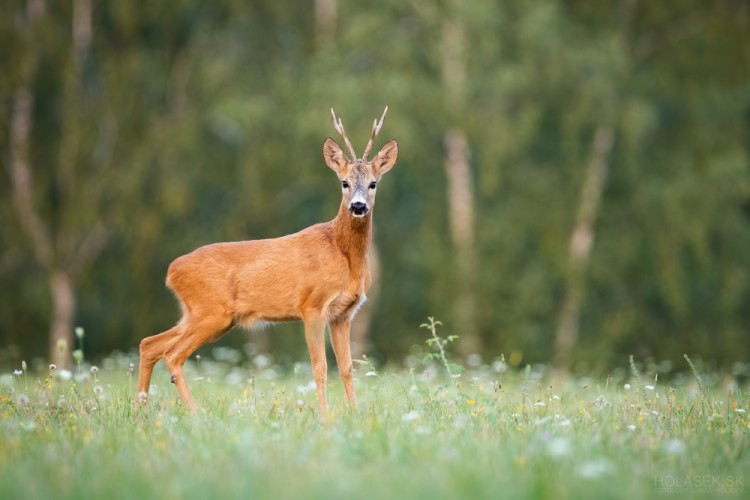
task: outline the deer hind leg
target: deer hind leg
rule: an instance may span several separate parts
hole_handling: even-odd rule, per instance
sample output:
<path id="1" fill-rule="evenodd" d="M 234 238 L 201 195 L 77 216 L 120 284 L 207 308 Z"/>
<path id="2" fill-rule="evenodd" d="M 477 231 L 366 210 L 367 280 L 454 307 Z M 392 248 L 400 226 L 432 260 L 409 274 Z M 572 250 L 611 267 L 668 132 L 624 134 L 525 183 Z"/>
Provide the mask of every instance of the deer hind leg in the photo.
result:
<path id="1" fill-rule="evenodd" d="M 171 376 L 171 380 L 175 385 L 184 404 L 192 411 L 197 410 L 197 405 L 189 390 L 184 376 L 183 365 L 189 356 L 204 344 L 215 341 L 222 337 L 232 326 L 232 319 L 223 315 L 192 316 L 183 326 L 183 332 L 166 350 L 163 354 L 163 359 Z"/>
<path id="2" fill-rule="evenodd" d="M 320 315 L 313 315 L 304 318 L 305 330 L 305 337 L 311 361 L 313 375 L 316 384 L 321 416 L 327 415 L 327 397 L 326 393 L 327 373 L 327 364 L 325 350 L 325 330 L 326 320 Z"/>
<path id="3" fill-rule="evenodd" d="M 147 402 L 151 378 L 154 366 L 162 357 L 165 351 L 176 339 L 180 334 L 180 328 L 176 326 L 162 333 L 144 338 L 140 344 L 139 378 L 138 383 L 138 401 L 142 403 Z"/>
<path id="4" fill-rule="evenodd" d="M 353 368 L 352 363 L 350 339 L 350 330 L 351 320 L 347 318 L 331 323 L 331 339 L 337 363 L 340 376 L 343 382 L 347 399 L 350 404 L 356 408 L 357 404 L 355 393 L 353 386 L 352 373 Z"/>

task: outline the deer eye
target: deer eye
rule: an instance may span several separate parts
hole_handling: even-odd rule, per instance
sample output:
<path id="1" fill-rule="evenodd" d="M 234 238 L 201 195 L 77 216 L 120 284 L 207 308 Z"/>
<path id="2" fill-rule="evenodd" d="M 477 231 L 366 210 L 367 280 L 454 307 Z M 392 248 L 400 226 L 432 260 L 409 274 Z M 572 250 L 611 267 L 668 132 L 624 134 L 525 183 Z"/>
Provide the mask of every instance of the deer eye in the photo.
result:
<path id="1" fill-rule="evenodd" d="M 349 183 L 346 181 L 342 181 L 342 188 L 346 189 L 349 188 Z"/>
<path id="2" fill-rule="evenodd" d="M 369 189 L 375 189 L 377 185 L 377 183 L 376 181 L 372 181 L 369 185 Z"/>

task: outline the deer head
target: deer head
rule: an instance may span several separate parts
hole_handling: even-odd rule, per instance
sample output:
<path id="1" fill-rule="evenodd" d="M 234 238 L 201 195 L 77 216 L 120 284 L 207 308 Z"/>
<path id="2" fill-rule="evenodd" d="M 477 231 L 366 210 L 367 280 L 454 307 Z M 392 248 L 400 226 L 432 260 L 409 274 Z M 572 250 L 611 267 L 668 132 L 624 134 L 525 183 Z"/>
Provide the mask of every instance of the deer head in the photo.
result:
<path id="1" fill-rule="evenodd" d="M 398 158 L 398 146 L 394 138 L 388 141 L 372 160 L 368 158 L 375 139 L 381 128 L 388 109 L 387 105 L 380 119 L 374 121 L 371 136 L 362 156 L 359 160 L 344 129 L 341 119 L 336 117 L 335 112 L 331 109 L 334 126 L 337 131 L 344 141 L 349 151 L 348 158 L 335 141 L 329 137 L 323 143 L 323 155 L 326 163 L 337 175 L 341 182 L 343 201 L 346 205 L 350 214 L 355 217 L 364 217 L 373 209 L 377 185 L 382 175 L 392 168 Z"/>

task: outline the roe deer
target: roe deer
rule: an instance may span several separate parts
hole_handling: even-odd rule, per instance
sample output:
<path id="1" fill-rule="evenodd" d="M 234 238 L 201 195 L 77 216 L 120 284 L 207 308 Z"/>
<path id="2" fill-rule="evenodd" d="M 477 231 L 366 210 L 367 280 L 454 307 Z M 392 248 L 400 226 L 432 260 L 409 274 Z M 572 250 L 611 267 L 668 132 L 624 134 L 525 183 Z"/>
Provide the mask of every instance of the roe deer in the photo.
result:
<path id="1" fill-rule="evenodd" d="M 368 252 L 372 237 L 372 214 L 377 184 L 381 177 L 394 166 L 398 155 L 398 145 L 394 139 L 389 140 L 371 161 L 368 157 L 374 141 L 380 130 L 387 111 L 386 107 L 379 121 L 375 120 L 369 140 L 362 157 L 358 159 L 346 134 L 341 120 L 331 111 L 335 128 L 347 146 L 350 157 L 329 137 L 323 142 L 323 156 L 326 164 L 337 174 L 342 186 L 342 199 L 337 216 L 329 222 L 316 224 L 296 233 L 279 238 L 210 244 L 178 258 L 169 265 L 166 281 L 180 303 L 182 316 L 176 326 L 160 334 L 144 338 L 140 344 L 138 401 L 147 402 L 151 376 L 156 361 L 163 359 L 182 400 L 191 411 L 198 407 L 188 388 L 182 366 L 192 353 L 204 344 L 216 341 L 235 325 L 250 327 L 257 323 L 302 320 L 322 415 L 327 411 L 326 383 L 325 328 L 329 323 L 332 344 L 348 402 L 356 407 L 356 399 L 352 381 L 352 364 L 350 348 L 350 324 L 371 283 Z"/>

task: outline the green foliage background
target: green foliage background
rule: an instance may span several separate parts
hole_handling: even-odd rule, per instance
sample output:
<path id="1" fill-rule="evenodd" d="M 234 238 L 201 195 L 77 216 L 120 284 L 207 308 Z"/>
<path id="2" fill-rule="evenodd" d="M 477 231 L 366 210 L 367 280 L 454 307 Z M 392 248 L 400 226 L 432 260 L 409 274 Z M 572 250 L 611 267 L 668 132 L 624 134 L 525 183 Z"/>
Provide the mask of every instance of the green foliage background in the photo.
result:
<path id="1" fill-rule="evenodd" d="M 441 318 L 450 332 L 461 336 L 463 327 L 449 318 L 456 280 L 447 214 L 443 132 L 455 124 L 467 132 L 475 190 L 477 328 L 485 358 L 516 351 L 528 362 L 549 361 L 568 267 L 568 246 L 594 130 L 604 120 L 612 121 L 616 135 L 590 262 L 575 362 L 603 369 L 633 353 L 640 358 L 679 359 L 685 351 L 722 364 L 748 359 L 750 316 L 750 7 L 739 0 L 672 0 L 661 2 L 520 1 L 516 0 L 338 2 L 338 20 L 332 33 L 315 24 L 314 2 L 251 1 L 94 2 L 92 46 L 81 66 L 80 86 L 73 83 L 74 60 L 70 4 L 50 1 L 41 24 L 29 31 L 17 19 L 27 2 L 8 0 L 0 26 L 0 161 L 7 166 L 13 94 L 33 53 L 40 59 L 33 81 L 34 103 L 31 158 L 35 183 L 35 203 L 57 235 L 56 245 L 83 238 L 98 223 L 107 228 L 108 242 L 97 259 L 75 282 L 79 301 L 75 323 L 86 327 L 88 356 L 135 347 L 142 337 L 164 330 L 177 319 L 177 307 L 162 283 L 169 261 L 199 245 L 216 241 L 280 236 L 334 216 L 339 200 L 335 180 L 321 160 L 322 139 L 333 134 L 328 109 L 333 106 L 344 120 L 358 150 L 385 104 L 391 109 L 382 135 L 399 139 L 401 158 L 380 189 L 374 223 L 384 273 L 371 331 L 371 352 L 382 359 L 400 361 L 420 339 L 419 325 L 428 314 Z M 50 302 L 44 276 L 14 212 L 7 167 L 0 174 L 0 346 L 14 346 L 5 356 L 46 355 Z M 442 27 L 447 18 L 466 27 L 466 106 L 457 114 L 447 112 L 440 64 Z M 281 335 L 272 334 L 274 349 L 297 356 L 305 349 L 299 335 Z M 623 26 L 625 6 L 633 12 Z"/>

